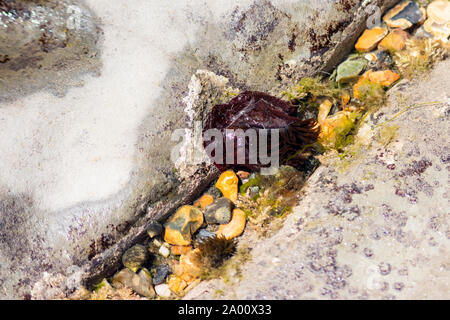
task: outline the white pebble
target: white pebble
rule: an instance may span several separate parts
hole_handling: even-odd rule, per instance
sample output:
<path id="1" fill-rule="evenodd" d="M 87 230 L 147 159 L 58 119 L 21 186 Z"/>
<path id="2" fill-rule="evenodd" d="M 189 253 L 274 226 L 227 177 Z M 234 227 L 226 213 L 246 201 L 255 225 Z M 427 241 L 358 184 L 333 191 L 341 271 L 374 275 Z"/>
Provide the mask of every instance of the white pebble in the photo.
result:
<path id="1" fill-rule="evenodd" d="M 170 252 L 168 248 L 164 246 L 161 246 L 159 250 L 159 252 L 162 256 L 167 258 L 169 256 Z"/>
<path id="2" fill-rule="evenodd" d="M 168 298 L 171 296 L 171 292 L 168 285 L 166 284 L 161 284 L 154 287 L 156 294 L 161 297 Z"/>

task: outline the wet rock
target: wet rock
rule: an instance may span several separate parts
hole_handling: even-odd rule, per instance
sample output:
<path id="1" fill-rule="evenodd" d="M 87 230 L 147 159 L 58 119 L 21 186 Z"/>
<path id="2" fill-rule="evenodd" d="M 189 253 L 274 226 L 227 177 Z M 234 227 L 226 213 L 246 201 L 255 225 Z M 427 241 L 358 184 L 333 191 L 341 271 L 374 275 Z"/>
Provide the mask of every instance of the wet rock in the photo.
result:
<path id="1" fill-rule="evenodd" d="M 385 50 L 393 52 L 394 51 L 398 51 L 403 50 L 406 46 L 406 42 L 409 38 L 410 37 L 409 33 L 399 28 L 393 30 L 379 43 L 378 48 L 380 50 Z"/>
<path id="2" fill-rule="evenodd" d="M 430 34 L 437 40 L 439 40 L 445 43 L 447 43 L 450 35 L 450 22 L 444 23 L 445 24 L 440 24 L 431 19 L 427 19 L 424 24 L 423 27 L 424 31 Z"/>
<path id="3" fill-rule="evenodd" d="M 386 14 L 383 18 L 383 20 L 388 26 L 392 28 L 396 28 L 407 29 L 420 22 L 424 19 L 424 13 L 420 9 L 418 4 L 414 1 L 403 1 L 397 5 L 389 11 Z"/>
<path id="4" fill-rule="evenodd" d="M 188 283 L 180 278 L 181 277 L 173 275 L 169 277 L 168 284 L 170 291 L 176 294 L 180 294 L 188 285 Z"/>
<path id="5" fill-rule="evenodd" d="M 130 288 L 132 285 L 133 276 L 134 278 L 136 275 L 134 272 L 127 268 L 124 268 L 113 276 L 112 281 L 112 286 L 117 289 L 120 289 L 126 287 Z"/>
<path id="6" fill-rule="evenodd" d="M 227 198 L 223 197 L 218 199 L 210 205 L 206 207 L 204 214 L 206 223 L 211 224 L 225 224 L 229 222 L 231 218 L 232 202 Z"/>
<path id="7" fill-rule="evenodd" d="M 197 234 L 197 240 L 200 241 L 204 240 L 208 238 L 213 238 L 217 235 L 213 232 L 209 231 L 205 229 L 201 229 Z M 231 219 L 231 215 L 230 213 L 230 217 Z"/>
<path id="8" fill-rule="evenodd" d="M 174 245 L 189 245 L 191 241 L 192 234 L 196 232 L 200 228 L 203 223 L 204 219 L 203 214 L 197 207 L 191 206 L 186 205 L 179 208 L 175 214 L 171 217 L 168 220 L 164 225 L 165 229 L 164 240 L 168 243 Z"/>
<path id="9" fill-rule="evenodd" d="M 147 229 L 146 231 L 149 237 L 152 238 L 153 238 L 162 234 L 163 230 L 164 230 L 162 225 L 158 223 L 152 223 Z"/>
<path id="10" fill-rule="evenodd" d="M 155 294 L 152 283 L 152 279 L 149 271 L 144 268 L 140 270 L 138 274 L 134 273 L 130 269 L 126 268 L 120 271 L 113 276 L 112 281 L 112 286 L 117 289 L 127 288 L 131 289 L 140 295 L 149 298 L 154 298 Z"/>
<path id="11" fill-rule="evenodd" d="M 164 246 L 161 246 L 158 252 L 160 255 L 166 258 L 170 255 L 170 251 L 167 247 L 163 245 Z"/>
<path id="12" fill-rule="evenodd" d="M 235 174 L 237 174 L 241 180 L 245 180 L 249 178 L 250 174 L 249 172 L 245 171 L 239 171 Z"/>
<path id="13" fill-rule="evenodd" d="M 203 196 L 194 203 L 194 206 L 200 207 L 203 210 L 205 210 L 205 208 L 214 202 L 214 198 L 210 195 L 208 194 L 204 194 Z"/>
<path id="14" fill-rule="evenodd" d="M 379 50 L 366 54 L 365 57 L 369 62 L 369 63 L 368 67 L 372 69 L 378 70 L 383 69 L 388 69 L 392 67 L 393 63 L 394 63 L 391 55 L 386 51 L 381 51 Z"/>
<path id="15" fill-rule="evenodd" d="M 387 35 L 388 31 L 386 28 L 380 27 L 374 27 L 373 29 L 369 29 L 365 30 L 355 45 L 355 49 L 360 52 L 367 52 L 371 51 L 376 48 L 376 47 L 381 40 Z"/>
<path id="16" fill-rule="evenodd" d="M 339 148 L 344 145 L 346 135 L 354 128 L 356 119 L 361 115 L 357 112 L 347 111 L 341 111 L 325 119 L 321 124 L 319 137 L 319 141 L 324 147 L 331 148 Z"/>
<path id="17" fill-rule="evenodd" d="M 62 1 L 49 0 L 44 2 L 36 0 L 12 0 L 0 2 L 0 42 L 2 46 L 0 50 L 0 72 L 2 76 L 2 85 L 0 89 L 0 100 L 14 100 L 18 97 L 32 93 L 38 90 L 47 90 L 57 95 L 64 95 L 67 90 L 79 83 L 86 74 L 97 75 L 101 69 L 101 61 L 100 57 L 102 41 L 100 23 L 92 10 L 79 1 L 66 0 Z"/>
<path id="18" fill-rule="evenodd" d="M 155 297 L 155 292 L 152 283 L 152 279 L 150 273 L 147 269 L 144 268 L 139 271 L 139 273 L 132 278 L 132 284 L 131 289 L 132 289 L 137 293 L 143 296 L 148 298 L 152 298 Z"/>
<path id="19" fill-rule="evenodd" d="M 164 298 L 168 298 L 171 296 L 171 292 L 168 284 L 159 284 L 154 287 L 154 289 L 157 295 Z"/>
<path id="20" fill-rule="evenodd" d="M 343 83 L 351 81 L 357 78 L 365 68 L 368 64 L 366 59 L 362 58 L 358 59 L 349 59 L 340 64 L 337 69 L 337 74 L 336 81 L 339 83 Z"/>
<path id="21" fill-rule="evenodd" d="M 179 255 L 184 254 L 192 250 L 192 247 L 190 246 L 171 246 L 171 253 L 174 255 Z M 199 234 L 201 231 L 200 229 Z M 198 234 L 197 235 L 198 237 Z"/>
<path id="22" fill-rule="evenodd" d="M 354 85 L 353 88 L 353 94 L 355 98 L 360 100 L 364 100 L 369 103 L 373 104 L 377 102 L 377 100 L 382 101 L 384 93 L 383 88 L 392 84 L 400 78 L 401 76 L 389 70 L 385 70 L 373 72 L 372 68 L 362 75 Z"/>
<path id="23" fill-rule="evenodd" d="M 216 290 L 224 288 L 221 280 L 202 282 L 187 295 L 185 299 L 318 299 L 330 298 L 332 294 L 340 299 L 378 299 L 394 294 L 397 299 L 405 300 L 449 298 L 448 281 L 448 256 L 442 253 L 448 251 L 448 174 L 443 174 L 450 148 L 448 137 L 448 110 L 450 79 L 450 59 L 437 64 L 426 77 L 410 81 L 403 81 L 389 90 L 386 103 L 360 123 L 352 145 L 331 158 L 321 159 L 324 163 L 311 176 L 301 194 L 298 204 L 286 219 L 282 228 L 274 234 L 262 239 L 245 234 L 252 242 L 251 258 L 242 266 L 242 276 L 228 284 L 221 297 L 214 296 Z M 405 187 L 411 194 L 415 192 L 415 203 L 410 202 L 408 197 L 396 196 L 396 185 Z M 388 143 L 376 137 L 387 128 L 397 133 Z M 388 262 L 392 271 L 387 275 L 382 275 L 378 267 L 382 262 L 384 271 Z M 350 224 L 346 215 L 359 211 L 358 215 Z M 422 107 L 412 108 L 398 115 L 400 111 L 414 104 Z M 404 283 L 402 291 L 395 289 L 395 283 Z M 396 170 L 391 170 L 385 166 L 395 162 Z M 434 244 L 430 247 L 429 240 L 432 236 Z M 408 273 L 399 272 L 407 267 Z M 415 167 L 422 169 L 413 173 Z"/>
<path id="24" fill-rule="evenodd" d="M 227 239 L 232 239 L 241 235 L 243 232 L 245 228 L 246 222 L 246 216 L 245 212 L 240 209 L 234 209 L 232 214 L 232 218 L 230 222 L 229 223 L 224 225 L 220 225 L 218 230 L 216 234 L 219 237 L 223 236 Z"/>
<path id="25" fill-rule="evenodd" d="M 233 202 L 237 201 L 238 185 L 239 180 L 237 176 L 233 171 L 229 170 L 222 173 L 215 185 L 222 193 L 225 198 L 227 198 Z"/>
<path id="26" fill-rule="evenodd" d="M 326 99 L 319 107 L 319 111 L 317 119 L 317 122 L 321 125 L 323 124 L 329 113 L 331 109 L 333 104 L 330 100 Z"/>
<path id="27" fill-rule="evenodd" d="M 149 256 L 147 248 L 141 245 L 135 245 L 129 249 L 123 254 L 122 258 L 122 262 L 124 266 L 135 272 L 146 262 Z"/>
<path id="28" fill-rule="evenodd" d="M 20 17 L 6 27 L 1 23 L 0 38 L 7 37 L 0 50 L 1 87 L 0 110 L 0 148 L 9 152 L 0 154 L 0 235 L 0 256 L 1 298 L 21 298 L 33 291 L 33 298 L 44 298 L 65 290 L 64 286 L 48 286 L 46 275 L 70 270 L 74 262 L 82 269 L 77 276 L 89 283 L 95 283 L 108 276 L 111 268 L 119 265 L 123 252 L 144 235 L 150 221 L 163 221 L 183 204 L 189 203 L 217 177 L 212 168 L 193 165 L 188 176 L 168 159 L 179 142 L 171 140 L 171 134 L 177 128 L 191 128 L 190 115 L 195 121 L 212 106 L 212 101 L 224 99 L 229 86 L 277 92 L 305 76 L 322 71 L 328 72 L 352 50 L 355 39 L 366 23 L 367 14 L 359 1 L 351 1 L 345 4 L 329 1 L 291 1 L 286 5 L 280 1 L 242 1 L 224 2 L 195 0 L 181 3 L 150 1 L 137 1 L 132 4 L 122 1 L 95 0 L 77 1 L 8 1 L 3 3 L 43 4 L 45 10 L 59 10 L 54 16 L 45 13 L 37 17 L 33 46 L 21 49 L 28 22 L 21 22 Z M 53 23 L 54 17 L 61 17 L 61 25 L 80 21 L 79 37 L 67 37 L 77 40 L 64 48 L 53 48 L 53 43 L 40 28 L 40 21 L 50 20 L 44 30 Z M 290 78 L 277 75 L 279 65 L 284 65 L 279 56 L 286 60 L 293 60 Z M 370 0 L 370 4 L 380 5 L 382 11 L 395 2 Z M 2 49 L 11 48 L 14 59 L 7 60 Z M 23 81 L 30 81 L 33 87 L 24 94 Z M 11 67 L 25 64 L 30 68 L 14 71 Z M 52 46 L 46 54 L 43 50 L 46 42 Z M 195 84 L 186 92 L 192 76 Z M 74 5 L 74 11 L 67 12 L 68 6 Z M 210 70 L 198 75 L 197 70 Z M 36 58 L 27 59 L 38 51 Z M 31 74 L 43 77 L 26 77 Z"/>
<path id="29" fill-rule="evenodd" d="M 440 25 L 447 24 L 450 22 L 450 2 L 445 0 L 437 0 L 439 1 L 434 1 L 430 3 L 427 7 L 427 15 L 429 19 Z"/>
<path id="30" fill-rule="evenodd" d="M 424 26 L 422 25 L 415 31 L 414 36 L 415 37 L 419 39 L 427 39 L 433 38 L 433 34 L 429 33 L 430 32 L 425 31 Z"/>
<path id="31" fill-rule="evenodd" d="M 165 264 L 161 265 L 159 265 L 156 269 L 153 279 L 153 284 L 156 285 L 162 284 L 164 282 L 168 275 L 172 273 L 172 270 L 170 266 Z"/>
<path id="32" fill-rule="evenodd" d="M 202 267 L 201 266 L 195 257 L 199 253 L 199 249 L 197 248 L 192 250 L 185 254 L 181 255 L 178 265 L 174 269 L 174 273 L 178 276 L 188 284 L 192 282 L 201 275 L 202 271 Z"/>
<path id="33" fill-rule="evenodd" d="M 366 75 L 370 81 L 381 85 L 385 87 L 392 85 L 395 82 L 400 79 L 400 75 L 393 72 L 389 70 L 377 71 L 375 71 L 369 70 Z"/>

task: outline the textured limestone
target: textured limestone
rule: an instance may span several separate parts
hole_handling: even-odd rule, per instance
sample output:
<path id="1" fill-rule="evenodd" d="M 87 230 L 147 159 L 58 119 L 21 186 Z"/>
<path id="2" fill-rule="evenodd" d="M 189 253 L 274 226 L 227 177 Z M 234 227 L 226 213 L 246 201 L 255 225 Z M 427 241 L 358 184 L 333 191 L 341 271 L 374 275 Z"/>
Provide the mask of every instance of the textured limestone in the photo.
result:
<path id="1" fill-rule="evenodd" d="M 217 281 L 203 282 L 187 295 L 186 299 L 234 298 L 239 299 L 450 299 L 449 288 L 450 267 L 448 259 L 450 252 L 449 202 L 450 140 L 449 118 L 450 114 L 450 77 L 447 71 L 450 65 L 448 60 L 439 64 L 430 74 L 430 78 L 420 79 L 414 84 L 404 80 L 391 89 L 387 104 L 366 119 L 359 131 L 352 159 L 332 160 L 328 166 L 322 166 L 311 176 L 300 202 L 285 222 L 283 228 L 273 236 L 262 241 L 248 236 L 246 240 L 252 249 L 252 260 L 243 267 L 242 276 L 229 286 Z M 400 114 L 408 106 L 416 106 Z"/>
<path id="2" fill-rule="evenodd" d="M 206 83 L 199 82 L 199 92 L 188 92 L 188 84 L 198 69 L 213 71 L 214 83 L 220 84 L 223 76 L 229 79 L 229 86 L 240 89 L 271 90 L 277 93 L 300 77 L 329 70 L 342 60 L 366 26 L 367 15 L 360 1 L 328 2 L 297 0 L 251 1 L 180 1 L 172 2 L 152 0 L 115 1 L 97 0 L 75 1 L 59 1 L 53 8 L 62 20 L 54 21 L 49 9 L 56 1 L 2 1 L 0 8 L 4 10 L 4 3 L 42 4 L 44 9 L 38 12 L 39 20 L 47 19 L 50 30 L 45 35 L 35 28 L 29 34 L 32 40 L 31 48 L 41 49 L 39 38 L 50 45 L 47 52 L 28 50 L 27 44 L 18 44 L 7 53 L 9 60 L 1 53 L 2 87 L 0 107 L 0 226 L 0 298 L 44 298 L 74 287 L 80 279 L 96 281 L 115 272 L 123 252 L 146 235 L 146 228 L 155 220 L 162 220 L 183 204 L 194 201 L 199 191 L 216 176 L 208 166 L 185 171 L 178 169 L 169 158 L 176 142 L 170 140 L 173 129 L 186 127 L 190 117 L 186 97 L 212 103 Z M 78 60 L 71 59 L 83 48 L 76 44 L 59 48 L 60 37 L 51 38 L 51 30 L 56 30 L 72 21 L 66 9 L 73 3 L 87 13 L 85 21 L 94 27 L 75 31 L 69 39 L 90 39 L 89 54 Z M 31 61 L 43 57 L 52 63 L 58 57 L 69 57 L 58 64 L 31 64 L 25 70 L 27 75 L 34 75 L 30 85 L 21 85 L 23 74 L 8 67 L 23 54 Z M 13 19 L 8 26 L 0 25 L 0 36 L 2 40 L 24 30 L 22 22 Z M 383 1 L 383 10 L 396 1 Z M 365 5 L 377 3 L 382 1 L 364 1 Z"/>

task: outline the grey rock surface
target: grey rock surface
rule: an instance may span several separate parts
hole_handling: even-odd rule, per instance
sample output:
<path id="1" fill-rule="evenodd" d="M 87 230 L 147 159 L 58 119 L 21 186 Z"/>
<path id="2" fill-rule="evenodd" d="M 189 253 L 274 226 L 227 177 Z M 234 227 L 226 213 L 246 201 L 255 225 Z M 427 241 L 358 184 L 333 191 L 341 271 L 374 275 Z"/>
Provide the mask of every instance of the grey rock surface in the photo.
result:
<path id="1" fill-rule="evenodd" d="M 172 131 L 177 128 L 185 128 L 190 116 L 186 101 L 210 95 L 211 87 L 204 91 L 200 82 L 196 91 L 188 91 L 188 83 L 199 68 L 216 73 L 215 91 L 219 92 L 227 86 L 277 92 L 301 76 L 329 70 L 347 54 L 359 33 L 364 29 L 367 16 L 361 1 L 312 1 L 298 0 L 250 1 L 184 1 L 171 2 L 152 0 L 115 1 L 95 0 L 58 2 L 33 0 L 29 1 L 1 1 L 0 9 L 11 19 L 0 25 L 0 40 L 8 39 L 15 32 L 23 32 L 25 13 L 19 10 L 19 18 L 7 8 L 14 4 L 41 5 L 36 23 L 44 21 L 51 26 L 46 35 L 37 29 L 29 29 L 30 43 L 17 43 L 6 52 L 10 60 L 1 58 L 2 84 L 0 110 L 0 235 L 0 298 L 41 298 L 54 296 L 87 280 L 95 281 L 115 272 L 122 253 L 140 239 L 146 237 L 146 227 L 154 220 L 163 220 L 180 205 L 194 200 L 197 194 L 217 173 L 208 166 L 195 167 L 186 175 L 169 159 L 176 142 L 171 140 Z M 50 37 L 73 16 L 65 11 L 70 4 L 82 8 L 87 22 L 92 23 L 93 29 L 73 31 L 75 39 L 92 39 L 92 51 L 97 56 L 74 59 L 80 46 L 55 48 L 44 54 L 35 37 L 53 38 L 58 45 L 60 37 Z M 23 55 L 29 61 L 42 58 L 49 63 L 62 56 L 62 64 L 31 64 L 17 71 L 10 67 Z M 364 1 L 365 5 L 383 3 L 383 10 L 396 1 Z M 27 76 L 36 75 L 30 86 L 20 83 L 25 72 Z M 219 76 L 228 77 L 228 85 Z M 48 86 L 49 79 L 57 79 Z"/>
<path id="2" fill-rule="evenodd" d="M 430 75 L 413 83 L 403 80 L 390 90 L 387 104 L 366 119 L 359 129 L 351 158 L 332 160 L 318 169 L 310 178 L 298 205 L 284 223 L 283 228 L 274 235 L 261 241 L 248 236 L 246 240 L 252 248 L 252 260 L 243 267 L 242 278 L 238 277 L 229 286 L 219 281 L 203 282 L 187 295 L 186 299 L 390 299 L 450 299 L 450 230 L 449 226 L 450 118 L 450 60 L 438 64 Z"/>

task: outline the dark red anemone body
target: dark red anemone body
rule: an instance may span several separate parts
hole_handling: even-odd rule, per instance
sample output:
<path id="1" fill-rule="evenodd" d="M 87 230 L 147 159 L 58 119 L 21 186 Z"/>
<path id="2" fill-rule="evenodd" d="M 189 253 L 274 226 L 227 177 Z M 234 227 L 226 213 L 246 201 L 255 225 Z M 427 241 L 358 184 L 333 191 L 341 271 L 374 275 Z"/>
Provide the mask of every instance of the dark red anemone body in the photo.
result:
<path id="1" fill-rule="evenodd" d="M 317 140 L 318 130 L 314 119 L 303 120 L 296 117 L 297 107 L 288 102 L 261 92 L 245 91 L 226 104 L 221 104 L 214 107 L 206 120 L 203 133 L 210 129 L 218 129 L 222 134 L 224 147 L 229 142 L 234 141 L 234 163 L 215 163 L 219 170 L 224 171 L 228 169 L 243 170 L 248 170 L 252 171 L 269 166 L 261 163 L 259 156 L 257 163 L 249 163 L 249 142 L 248 137 L 245 141 L 245 163 L 237 164 L 237 154 L 238 146 L 244 142 L 241 138 L 240 140 L 233 134 L 226 134 L 225 129 L 241 129 L 245 132 L 248 129 L 254 129 L 258 132 L 262 129 L 269 129 L 268 138 L 268 148 L 267 152 L 270 156 L 271 144 L 272 144 L 270 131 L 274 129 L 279 129 L 279 156 L 280 164 L 284 164 L 297 165 L 303 161 L 302 157 L 295 155 L 306 146 L 313 143 Z M 216 141 L 204 141 L 205 148 L 212 143 L 216 143 Z M 259 145 L 258 143 L 258 154 L 260 154 Z M 213 151 L 212 156 L 215 155 Z"/>

